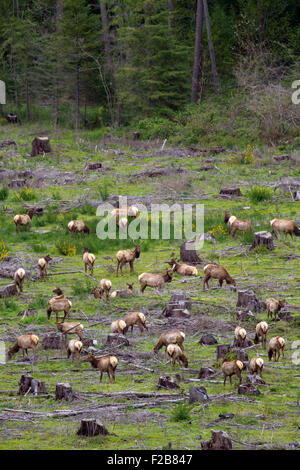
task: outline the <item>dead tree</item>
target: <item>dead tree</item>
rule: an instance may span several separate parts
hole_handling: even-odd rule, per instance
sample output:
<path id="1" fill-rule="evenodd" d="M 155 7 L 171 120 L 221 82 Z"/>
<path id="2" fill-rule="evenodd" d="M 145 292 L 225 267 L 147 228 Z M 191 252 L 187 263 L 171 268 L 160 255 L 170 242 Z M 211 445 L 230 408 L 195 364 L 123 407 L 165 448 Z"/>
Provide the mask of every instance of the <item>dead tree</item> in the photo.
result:
<path id="1" fill-rule="evenodd" d="M 191 240 L 193 241 L 187 241 L 183 243 L 180 247 L 180 257 L 181 261 L 190 263 L 195 264 L 201 263 L 201 259 L 198 256 L 197 251 L 196 253 L 195 241 Z"/>
<path id="2" fill-rule="evenodd" d="M 81 420 L 81 424 L 79 430 L 77 431 L 77 435 L 81 435 L 85 436 L 92 437 L 99 435 L 103 435 L 105 436 L 110 434 L 104 425 L 99 421 L 95 419 L 83 419 L 85 420 Z"/>
<path id="3" fill-rule="evenodd" d="M 266 231 L 262 231 L 258 232 L 255 232 L 254 235 L 254 239 L 251 247 L 252 249 L 260 245 L 263 245 L 267 247 L 267 249 L 272 250 L 274 250 L 274 246 L 272 234 L 270 232 Z"/>
<path id="4" fill-rule="evenodd" d="M 56 387 L 55 399 L 58 400 L 72 401 L 74 399 L 74 395 L 72 389 L 72 388 L 69 383 L 58 383 L 57 382 Z"/>
<path id="5" fill-rule="evenodd" d="M 32 150 L 31 155 L 32 157 L 37 156 L 37 155 L 51 152 L 50 142 L 48 137 L 36 137 L 32 142 Z"/>

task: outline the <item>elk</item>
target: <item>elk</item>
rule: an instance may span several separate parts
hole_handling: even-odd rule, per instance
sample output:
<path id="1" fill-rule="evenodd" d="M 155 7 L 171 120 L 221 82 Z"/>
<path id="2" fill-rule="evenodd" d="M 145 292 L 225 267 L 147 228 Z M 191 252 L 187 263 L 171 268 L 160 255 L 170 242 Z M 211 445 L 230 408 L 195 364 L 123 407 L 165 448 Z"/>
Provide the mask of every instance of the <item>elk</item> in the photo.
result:
<path id="1" fill-rule="evenodd" d="M 172 268 L 175 273 L 182 275 L 193 275 L 197 276 L 198 275 L 198 271 L 196 267 L 185 264 L 179 264 L 175 258 L 172 258 L 170 262 L 167 263 L 172 267 Z"/>
<path id="2" fill-rule="evenodd" d="M 29 231 L 29 225 L 35 213 L 35 210 L 33 209 L 29 209 L 26 215 L 16 215 L 14 218 L 14 222 L 16 226 L 16 232 L 18 235 L 19 231 L 19 226 L 24 226 L 24 231 Z"/>
<path id="3" fill-rule="evenodd" d="M 65 334 L 76 334 L 79 338 L 81 341 L 83 336 L 83 331 L 84 327 L 82 324 L 74 322 L 58 322 L 56 324 L 58 331 L 59 331 Z"/>
<path id="4" fill-rule="evenodd" d="M 241 384 L 242 380 L 241 372 L 244 366 L 243 362 L 239 360 L 228 361 L 225 359 L 222 365 L 222 371 L 224 375 L 224 387 L 228 376 L 230 380 L 230 384 L 232 384 L 232 375 L 236 375 L 238 377 L 240 381 Z"/>
<path id="5" fill-rule="evenodd" d="M 217 279 L 218 279 L 219 283 L 219 285 L 221 288 L 224 281 L 225 280 L 228 285 L 230 285 L 234 286 L 234 290 L 236 290 L 236 283 L 233 278 L 232 278 L 224 267 L 217 265 L 213 264 L 209 264 L 204 267 L 204 273 L 203 290 L 205 290 L 205 286 L 206 284 L 208 289 L 209 287 L 208 282 L 210 278 Z"/>
<path id="6" fill-rule="evenodd" d="M 72 360 L 74 360 L 75 355 L 79 361 L 80 359 L 80 355 L 83 347 L 83 343 L 80 341 L 75 339 L 71 339 L 68 344 L 67 349 L 67 354 L 68 360 L 71 356 Z"/>
<path id="7" fill-rule="evenodd" d="M 248 367 L 250 372 L 253 374 L 255 373 L 261 377 L 262 377 L 262 371 L 264 363 L 263 359 L 259 357 L 255 357 L 250 360 L 249 365 Z"/>
<path id="8" fill-rule="evenodd" d="M 49 306 L 47 310 L 47 314 L 48 320 L 51 318 L 51 314 L 53 311 L 56 315 L 56 322 L 58 322 L 58 314 L 60 311 L 64 311 L 64 314 L 63 323 L 65 319 L 70 317 L 70 310 L 72 306 L 72 304 L 70 300 L 64 295 L 60 288 L 57 288 L 52 291 L 58 295 L 57 297 L 53 297 L 49 302 Z"/>
<path id="9" fill-rule="evenodd" d="M 100 384 L 102 381 L 103 372 L 106 372 L 112 384 L 115 380 L 115 370 L 118 364 L 118 359 L 114 356 L 110 356 L 102 357 L 98 360 L 91 352 L 86 359 L 85 358 L 84 362 L 90 362 L 93 368 L 99 369 L 100 373 Z"/>
<path id="10" fill-rule="evenodd" d="M 71 234 L 76 237 L 76 233 L 79 233 L 80 237 L 81 240 L 82 236 L 82 232 L 90 234 L 91 233 L 91 229 L 82 221 L 77 220 L 73 220 L 68 223 L 69 236 Z"/>
<path id="11" fill-rule="evenodd" d="M 244 345 L 247 333 L 245 329 L 239 326 L 238 325 L 235 329 L 234 336 L 235 334 L 235 339 L 237 347 L 243 347 L 243 345 Z"/>
<path id="12" fill-rule="evenodd" d="M 26 273 L 24 269 L 22 268 L 18 268 L 14 274 L 13 278 L 16 286 L 19 288 L 19 292 L 22 293 L 23 291 L 23 286 L 26 275 Z"/>
<path id="13" fill-rule="evenodd" d="M 246 231 L 251 230 L 253 231 L 253 228 L 250 222 L 246 220 L 241 220 L 234 216 L 230 216 L 230 215 L 229 211 L 225 211 L 225 214 L 224 221 L 227 225 L 229 229 L 230 231 L 231 229 L 231 238 L 235 238 L 236 231 L 248 232 Z"/>
<path id="14" fill-rule="evenodd" d="M 144 327 L 148 332 L 148 328 L 146 324 L 146 320 L 145 315 L 141 312 L 133 312 L 128 314 L 127 314 L 124 320 L 126 324 L 126 329 L 125 331 L 126 333 L 130 326 L 131 328 L 131 332 L 133 332 L 133 329 L 134 325 L 137 325 L 141 333 L 143 333 L 143 331 Z"/>
<path id="15" fill-rule="evenodd" d="M 138 277 L 140 284 L 140 289 L 142 293 L 143 293 L 146 287 L 148 286 L 152 288 L 156 288 L 161 289 L 164 287 L 165 283 L 170 282 L 172 281 L 173 271 L 170 267 L 166 272 L 165 274 L 159 274 L 143 273 Z"/>
<path id="16" fill-rule="evenodd" d="M 95 255 L 89 252 L 88 248 L 84 248 L 83 260 L 85 271 L 86 273 L 87 271 L 87 267 L 89 267 L 90 272 L 91 276 L 93 276 L 93 272 L 95 259 Z"/>
<path id="17" fill-rule="evenodd" d="M 183 352 L 184 350 L 183 343 L 185 339 L 185 335 L 182 331 L 178 330 L 169 330 L 168 332 L 162 333 L 157 343 L 154 348 L 154 352 L 157 353 L 164 345 L 167 350 L 168 345 L 171 344 L 176 344 L 180 347 Z"/>
<path id="18" fill-rule="evenodd" d="M 33 349 L 34 354 L 35 356 L 37 346 L 39 342 L 39 338 L 37 335 L 31 334 L 25 334 L 27 335 L 23 335 L 19 336 L 16 342 L 8 351 L 8 357 L 11 358 L 13 354 L 17 353 L 21 348 L 22 350 L 23 356 L 24 358 L 24 350 L 26 354 L 28 357 L 28 349 Z"/>
<path id="19" fill-rule="evenodd" d="M 168 356 L 172 361 L 173 366 L 175 366 L 177 360 L 179 364 L 179 366 L 181 361 L 186 369 L 188 366 L 188 361 L 187 357 L 183 354 L 182 349 L 176 344 L 169 344 L 167 347 L 166 351 Z"/>
<path id="20" fill-rule="evenodd" d="M 119 290 L 113 291 L 110 295 L 111 298 L 120 297 L 128 297 L 132 295 L 133 295 L 133 287 L 134 283 L 131 284 L 127 283 L 126 285 L 128 286 L 127 289 L 123 290 Z"/>
<path id="21" fill-rule="evenodd" d="M 270 298 L 266 300 L 267 316 L 269 319 L 269 315 L 272 319 L 274 314 L 274 319 L 276 320 L 278 312 L 282 309 L 281 308 L 285 306 L 286 302 L 283 300 L 281 300 L 277 301 L 277 300 L 273 298 Z"/>
<path id="22" fill-rule="evenodd" d="M 130 273 L 134 272 L 133 264 L 135 259 L 138 259 L 140 256 L 140 246 L 136 244 L 134 249 L 120 250 L 118 251 L 116 255 L 117 261 L 117 275 L 118 277 L 119 267 L 122 275 L 122 269 L 128 262 L 130 266 Z"/>
<path id="23" fill-rule="evenodd" d="M 284 232 L 287 237 L 288 233 L 293 239 L 293 234 L 297 236 L 300 236 L 300 229 L 296 226 L 295 222 L 291 220 L 279 219 L 276 218 L 269 222 L 272 228 L 272 234 L 276 234 L 275 235 L 278 240 L 279 236 L 278 231 Z"/>
<path id="24" fill-rule="evenodd" d="M 126 231 L 128 224 L 128 219 L 125 217 L 120 218 L 122 219 L 117 219 L 117 221 L 116 222 L 119 227 L 122 231 L 126 233 Z"/>
<path id="25" fill-rule="evenodd" d="M 268 355 L 269 361 L 271 361 L 273 356 L 274 356 L 274 361 L 278 361 L 280 357 L 280 350 L 282 350 L 282 355 L 284 359 L 284 353 L 285 341 L 282 337 L 278 336 L 276 336 L 271 339 L 269 343 L 268 351 Z"/>
<path id="26" fill-rule="evenodd" d="M 47 274 L 47 267 L 48 263 L 53 259 L 49 256 L 51 255 L 47 255 L 44 257 L 39 259 L 38 262 L 38 266 L 40 273 L 40 277 L 41 279 L 45 277 Z"/>
<path id="27" fill-rule="evenodd" d="M 124 320 L 120 319 L 122 320 L 117 320 L 112 322 L 110 328 L 112 333 L 119 333 L 124 335 L 126 334 L 127 326 Z"/>
<path id="28" fill-rule="evenodd" d="M 139 211 L 138 207 L 131 205 L 133 206 L 124 206 L 120 208 L 113 209 L 111 213 L 111 215 L 117 218 L 117 219 L 121 216 L 126 216 L 135 217 L 138 215 Z"/>
<path id="29" fill-rule="evenodd" d="M 266 346 L 267 335 L 268 329 L 268 325 L 266 322 L 262 321 L 263 322 L 259 322 L 256 326 L 256 332 L 254 340 L 254 344 L 258 344 L 261 336 L 262 339 L 262 346 L 265 350 Z"/>

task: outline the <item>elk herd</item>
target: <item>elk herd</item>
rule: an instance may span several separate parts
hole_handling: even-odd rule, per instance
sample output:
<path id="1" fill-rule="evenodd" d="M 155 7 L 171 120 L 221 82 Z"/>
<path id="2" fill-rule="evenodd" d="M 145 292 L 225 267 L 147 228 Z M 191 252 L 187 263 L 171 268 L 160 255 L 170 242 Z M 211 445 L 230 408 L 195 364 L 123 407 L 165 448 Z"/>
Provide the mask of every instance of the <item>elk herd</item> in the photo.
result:
<path id="1" fill-rule="evenodd" d="M 66 348 L 67 358 L 80 359 L 84 346 L 83 334 L 84 326 L 80 323 L 65 321 L 70 319 L 70 314 L 72 303 L 59 287 L 52 291 L 56 296 L 50 299 L 47 310 L 48 320 L 55 312 L 57 329 L 64 335 L 74 335 L 78 336 L 66 342 Z M 181 263 L 174 257 L 166 263 L 170 266 L 164 273 L 152 273 L 144 272 L 137 276 L 142 294 L 147 287 L 162 290 L 166 283 L 172 282 L 174 274 L 186 276 L 198 276 L 198 269 L 194 266 Z M 189 362 L 188 358 L 184 353 L 184 343 L 186 335 L 182 330 L 173 329 L 162 333 L 153 349 L 156 355 L 163 346 L 169 362 L 175 366 L 176 362 L 188 368 Z M 110 328 L 111 332 L 125 336 L 130 328 L 132 332 L 135 325 L 142 335 L 144 330 L 149 331 L 149 324 L 144 313 L 136 311 L 127 314 L 124 318 L 112 321 Z M 211 262 L 203 267 L 203 291 L 209 288 L 209 280 L 213 279 L 217 280 L 221 289 L 224 282 L 236 291 L 236 282 L 224 267 Z M 106 302 L 117 297 L 127 297 L 134 296 L 134 283 L 127 283 L 127 289 L 112 291 L 112 281 L 104 277 L 91 292 L 96 299 L 101 299 L 105 296 Z M 92 367 L 99 370 L 101 383 L 103 372 L 107 373 L 111 382 L 115 382 L 115 373 L 118 363 L 118 358 L 113 355 L 97 358 L 90 352 L 84 362 L 90 362 Z M 140 245 L 134 245 L 133 249 L 119 250 L 116 254 L 116 275 L 123 274 L 123 269 L 128 263 L 131 275 L 134 271 L 134 261 L 140 258 L 141 250 Z M 28 356 L 28 349 L 32 349 L 35 355 L 39 341 L 38 335 L 33 334 L 18 336 L 16 343 L 7 351 L 9 358 L 20 350 Z M 241 384 L 242 378 L 242 372 L 246 365 L 240 359 L 230 360 L 225 358 L 221 366 L 221 371 L 224 376 L 224 387 L 228 376 L 231 384 L 232 376 L 236 375 Z M 228 227 L 231 237 L 235 238 L 237 231 L 246 232 L 253 229 L 251 222 L 239 219 L 226 211 L 224 221 Z M 274 219 L 270 223 L 273 233 L 278 239 L 278 231 L 286 234 L 300 236 L 300 230 L 292 220 Z M 281 351 L 284 358 L 285 340 L 279 336 L 274 336 L 269 341 L 267 353 L 269 360 L 279 361 Z M 128 216 L 136 217 L 139 209 L 134 206 L 126 207 L 113 210 L 111 215 L 116 218 L 116 222 L 121 228 L 128 225 Z M 269 326 L 266 321 L 260 321 L 255 328 L 254 345 L 261 345 L 264 351 L 267 347 L 267 337 Z M 267 319 L 277 320 L 277 314 L 286 303 L 282 300 L 271 298 L 266 300 Z M 68 233 L 74 237 L 78 234 L 81 240 L 82 233 L 91 234 L 92 230 L 82 221 L 73 220 L 68 223 Z M 94 264 L 97 257 L 85 247 L 82 258 L 85 274 L 89 270 L 90 276 L 94 276 Z M 17 235 L 20 226 L 24 226 L 24 230 L 29 230 L 29 226 L 35 211 L 31 209 L 24 215 L 15 215 L 14 220 Z M 234 345 L 238 348 L 245 348 L 248 333 L 244 327 L 237 325 L 234 331 Z M 249 372 L 261 376 L 265 361 L 257 355 L 249 361 L 248 368 Z M 46 279 L 48 263 L 52 261 L 52 257 L 48 254 L 38 260 L 37 265 L 41 280 Z M 14 282 L 20 293 L 23 293 L 23 287 L 26 276 L 26 270 L 20 267 L 16 271 L 14 275 Z M 58 316 L 61 311 L 64 315 L 61 322 Z"/>

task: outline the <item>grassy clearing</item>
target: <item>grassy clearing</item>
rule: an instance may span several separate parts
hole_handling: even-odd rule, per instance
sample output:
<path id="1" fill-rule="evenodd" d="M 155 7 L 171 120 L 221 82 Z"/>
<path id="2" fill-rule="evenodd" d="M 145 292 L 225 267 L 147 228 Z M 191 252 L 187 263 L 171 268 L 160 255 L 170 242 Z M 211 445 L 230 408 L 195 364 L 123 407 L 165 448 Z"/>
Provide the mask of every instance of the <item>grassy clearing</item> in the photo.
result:
<path id="1" fill-rule="evenodd" d="M 28 268 L 48 252 L 55 260 L 48 273 L 82 270 L 82 252 L 86 245 L 96 256 L 94 276 L 98 281 L 104 277 L 111 279 L 114 289 L 125 288 L 126 282 L 134 282 L 135 294 L 132 298 L 118 298 L 107 304 L 94 299 L 90 292 L 95 282 L 79 273 L 50 276 L 44 282 L 26 280 L 24 295 L 0 300 L 0 336 L 9 346 L 20 333 L 35 332 L 42 338 L 48 331 L 55 331 L 55 319 L 47 320 L 46 309 L 54 287 L 60 286 L 73 302 L 72 317 L 85 325 L 86 334 L 96 340 L 100 355 L 109 352 L 105 343 L 111 321 L 124 316 L 131 311 L 144 311 L 150 324 L 150 332 L 140 335 L 137 330 L 128 335 L 131 347 L 114 350 L 120 360 L 114 385 L 105 378 L 100 386 L 98 373 L 82 361 L 68 362 L 64 351 L 39 350 L 39 360 L 35 365 L 19 362 L 20 355 L 0 367 L 0 415 L 7 419 L 4 408 L 41 412 L 82 408 L 92 403 L 92 409 L 85 415 L 99 417 L 116 436 L 88 439 L 76 437 L 81 414 L 63 418 L 30 416 L 0 421 L 0 448 L 21 449 L 164 449 L 172 441 L 173 448 L 199 449 L 201 441 L 210 437 L 210 429 L 224 429 L 234 440 L 234 448 L 241 449 L 244 442 L 255 446 L 257 442 L 274 445 L 278 448 L 297 439 L 299 408 L 299 371 L 292 361 L 292 342 L 299 339 L 300 311 L 290 308 L 294 319 L 291 323 L 271 322 L 270 336 L 281 335 L 287 340 L 286 357 L 277 364 L 268 363 L 265 351 L 259 346 L 249 352 L 250 359 L 258 352 L 266 362 L 263 376 L 267 386 L 259 386 L 260 396 L 238 401 L 236 378 L 224 389 L 221 375 L 213 381 L 194 382 L 202 365 L 218 367 L 215 346 L 200 346 L 198 342 L 204 332 L 213 333 L 219 342 L 232 342 L 236 318 L 236 294 L 227 288 L 202 291 L 202 278 L 185 278 L 175 274 L 173 283 L 167 284 L 161 296 L 147 288 L 144 295 L 139 294 L 137 275 L 145 271 L 163 272 L 172 252 L 179 256 L 180 239 L 141 241 L 141 258 L 135 262 L 135 273 L 131 274 L 126 266 L 123 276 L 116 277 L 115 255 L 118 249 L 132 247 L 132 241 L 100 240 L 94 235 L 98 220 L 93 202 L 101 202 L 116 194 L 152 197 L 156 202 L 203 203 L 205 207 L 205 232 L 212 232 L 217 243 L 206 242 L 200 254 L 202 262 L 198 267 L 201 276 L 203 266 L 208 262 L 218 262 L 226 267 L 240 288 L 251 287 L 262 300 L 269 297 L 284 298 L 292 305 L 299 306 L 300 254 L 300 240 L 282 237 L 276 241 L 273 253 L 262 249 L 250 251 L 246 248 L 252 241 L 252 234 L 238 234 L 233 241 L 224 222 L 224 211 L 228 210 L 239 218 L 251 220 L 255 230 L 269 230 L 269 220 L 275 217 L 291 218 L 300 223 L 299 202 L 292 202 L 290 192 L 269 190 L 268 186 L 285 176 L 299 177 L 299 167 L 289 162 L 274 162 L 272 149 L 262 148 L 253 149 L 256 158 L 246 163 L 239 159 L 231 165 L 226 152 L 217 156 L 191 154 L 187 159 L 170 149 L 164 156 L 157 154 L 160 144 L 152 149 L 136 149 L 128 144 L 119 145 L 96 138 L 95 134 L 82 133 L 80 141 L 72 132 L 60 132 L 50 135 L 53 154 L 34 159 L 26 158 L 34 129 L 5 127 L 0 130 L 0 140 L 9 137 L 17 141 L 17 155 L 8 159 L 5 150 L 1 150 L 0 158 L 8 170 L 23 171 L 43 166 L 46 171 L 71 172 L 78 178 L 69 184 L 55 185 L 51 179 L 39 188 L 30 187 L 36 197 L 28 202 L 44 206 L 44 216 L 33 218 L 29 233 L 23 232 L 16 236 L 12 215 L 25 212 L 25 201 L 16 196 L 22 191 L 10 189 L 1 201 L 0 237 L 9 256 L 25 256 Z M 186 291 L 193 301 L 191 326 L 183 320 L 181 326 L 187 333 L 185 348 L 191 371 L 170 367 L 162 351 L 156 358 L 152 349 L 161 331 L 172 328 L 172 323 L 160 314 L 172 294 L 179 291 Z M 191 384 L 205 386 L 209 397 L 231 392 L 237 400 L 221 399 L 189 407 L 186 399 L 181 402 L 157 402 L 139 407 L 145 400 L 103 395 L 123 391 L 156 393 L 158 378 L 164 373 L 180 376 L 179 392 L 187 393 Z M 27 371 L 45 381 L 50 397 L 19 397 L 17 393 L 19 376 Z M 155 167 L 172 165 L 184 167 L 189 173 L 181 179 L 172 175 L 155 178 L 129 178 L 132 173 Z M 54 400 L 55 384 L 68 381 L 81 398 L 73 403 L 59 403 Z M 68 236 L 66 223 L 75 218 L 84 220 L 93 230 L 92 235 L 74 239 Z M 230 183 L 241 187 L 242 197 L 225 200 L 219 197 L 219 190 Z M 98 173 L 83 171 L 86 155 L 92 160 L 101 161 L 109 170 Z M 257 321 L 266 319 L 266 311 L 244 325 L 252 338 Z M 37 309 L 37 314 L 23 320 L 16 314 L 27 308 Z M 251 199 L 253 187 L 257 187 L 269 197 Z M 218 169 L 198 172 L 207 160 L 211 161 Z M 234 413 L 233 419 L 217 421 L 220 413 Z M 124 404 L 120 412 L 100 405 Z M 7 284 L 7 279 L 2 278 L 1 285 Z M 247 147 L 241 142 L 242 152 Z M 64 204 L 71 206 L 67 211 Z"/>

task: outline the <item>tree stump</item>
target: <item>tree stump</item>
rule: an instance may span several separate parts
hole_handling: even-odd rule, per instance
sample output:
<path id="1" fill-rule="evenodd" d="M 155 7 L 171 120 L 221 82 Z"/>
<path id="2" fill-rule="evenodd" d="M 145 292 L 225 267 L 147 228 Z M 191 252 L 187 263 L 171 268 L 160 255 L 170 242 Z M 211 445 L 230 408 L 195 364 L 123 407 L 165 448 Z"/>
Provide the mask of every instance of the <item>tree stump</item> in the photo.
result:
<path id="1" fill-rule="evenodd" d="M 32 157 L 36 156 L 40 154 L 47 153 L 51 152 L 50 142 L 48 137 L 36 137 L 32 142 L 32 150 L 31 155 Z"/>
<path id="2" fill-rule="evenodd" d="M 255 320 L 255 315 L 249 310 L 250 311 L 243 310 L 241 310 L 237 312 L 236 315 L 238 321 L 241 322 L 252 320 Z"/>
<path id="3" fill-rule="evenodd" d="M 40 380 L 34 379 L 33 378 L 30 374 L 22 374 L 19 383 L 19 389 L 18 394 L 21 395 L 25 395 L 30 392 L 29 391 L 35 395 L 35 396 L 39 394 L 46 393 L 46 387 L 44 382 Z"/>
<path id="4" fill-rule="evenodd" d="M 3 149 L 9 146 L 16 146 L 16 142 L 12 140 L 5 140 L 0 142 L 0 149 Z"/>
<path id="5" fill-rule="evenodd" d="M 202 450 L 232 450 L 233 446 L 232 447 L 232 442 L 228 435 L 228 434 L 223 431 L 213 431 L 212 429 L 212 436 L 211 440 L 203 441 L 201 444 Z"/>
<path id="6" fill-rule="evenodd" d="M 240 190 L 240 188 L 224 188 L 220 190 L 220 194 L 222 195 L 235 196 L 242 196 L 242 194 Z"/>
<path id="7" fill-rule="evenodd" d="M 199 341 L 199 344 L 202 345 L 210 345 L 217 344 L 218 342 L 215 337 L 211 334 L 204 334 Z"/>
<path id="8" fill-rule="evenodd" d="M 17 123 L 21 124 L 21 123 L 17 115 L 18 114 L 14 114 L 10 113 L 6 115 L 6 118 L 7 122 L 14 124 L 18 124 Z"/>
<path id="9" fill-rule="evenodd" d="M 74 399 L 74 395 L 72 389 L 72 388 L 69 383 L 57 383 L 56 386 L 55 399 L 58 400 L 72 401 Z"/>
<path id="10" fill-rule="evenodd" d="M 64 349 L 65 347 L 65 338 L 60 334 L 55 332 L 51 332 L 51 333 L 45 335 L 42 342 L 42 346 L 45 350 L 49 349 L 51 350 Z"/>
<path id="11" fill-rule="evenodd" d="M 233 351 L 236 352 L 236 359 L 242 361 L 243 363 L 248 362 L 249 362 L 249 358 L 247 352 L 243 349 L 238 349 Z M 244 367 L 245 369 L 245 366 Z"/>
<path id="12" fill-rule="evenodd" d="M 188 298 L 187 300 L 185 293 L 179 293 L 171 296 L 170 300 L 167 304 L 162 313 L 165 317 L 177 317 L 190 318 L 191 314 L 190 316 L 189 310 L 191 307 L 191 302 Z"/>
<path id="13" fill-rule="evenodd" d="M 192 241 L 187 241 L 183 243 L 180 247 L 180 257 L 181 261 L 193 264 L 197 264 L 202 262 L 198 255 L 196 251 L 195 242 L 194 240 L 190 240 Z"/>
<path id="14" fill-rule="evenodd" d="M 189 392 L 189 403 L 191 404 L 197 402 L 207 402 L 209 399 L 206 389 L 204 387 L 194 386 L 195 387 L 190 387 Z"/>
<path id="15" fill-rule="evenodd" d="M 219 344 L 221 345 L 217 345 L 217 350 L 216 348 L 217 354 L 217 360 L 221 359 L 225 359 L 224 358 L 227 354 L 231 352 L 231 345 L 229 344 Z"/>
<path id="16" fill-rule="evenodd" d="M 278 319 L 281 320 L 289 322 L 293 321 L 293 315 L 292 317 L 291 313 L 288 308 L 282 308 L 278 313 Z"/>
<path id="17" fill-rule="evenodd" d="M 216 374 L 216 370 L 211 367 L 202 367 L 200 370 L 198 377 L 200 379 L 204 379 Z"/>
<path id="18" fill-rule="evenodd" d="M 293 193 L 293 197 L 294 201 L 300 201 L 300 191 L 296 191 Z"/>
<path id="19" fill-rule="evenodd" d="M 10 284 L 12 285 L 5 286 L 0 288 L 0 298 L 4 298 L 17 295 L 18 293 L 17 289 L 15 284 Z"/>
<path id="20" fill-rule="evenodd" d="M 79 430 L 77 431 L 77 435 L 80 435 L 89 437 L 93 437 L 99 435 L 103 435 L 105 436 L 110 434 L 104 425 L 99 421 L 95 419 L 83 419 L 85 420 L 81 420 L 81 422 Z"/>
<path id="21" fill-rule="evenodd" d="M 161 376 L 159 377 L 158 388 L 171 389 L 176 389 L 180 388 L 178 384 L 176 383 L 172 377 L 165 375 L 166 376 Z"/>
<path id="22" fill-rule="evenodd" d="M 237 306 L 249 311 L 254 312 L 259 312 L 261 309 L 265 309 L 265 303 L 256 297 L 252 289 L 248 289 L 246 290 L 242 290 L 238 291 L 238 295 Z"/>
<path id="23" fill-rule="evenodd" d="M 261 394 L 259 390 L 252 384 L 248 383 L 243 383 L 238 386 L 238 394 L 246 395 L 244 394 L 254 395 L 256 396 Z"/>
<path id="24" fill-rule="evenodd" d="M 256 375 L 248 375 L 246 379 L 246 383 L 248 383 L 254 385 L 263 385 L 267 384 L 265 382 L 260 376 Z"/>
<path id="25" fill-rule="evenodd" d="M 258 232 L 255 232 L 254 235 L 254 239 L 251 248 L 252 249 L 260 245 L 263 245 L 267 247 L 267 249 L 272 250 L 274 250 L 274 246 L 272 234 L 270 232 L 266 231 L 262 231 Z"/>
<path id="26" fill-rule="evenodd" d="M 102 168 L 102 163 L 98 162 L 86 162 L 84 169 L 85 171 L 90 170 L 94 171 Z"/>
<path id="27" fill-rule="evenodd" d="M 128 347 L 130 343 L 129 342 L 127 338 L 121 334 L 117 333 L 109 333 L 107 337 L 106 345 L 115 346 L 124 346 Z"/>

